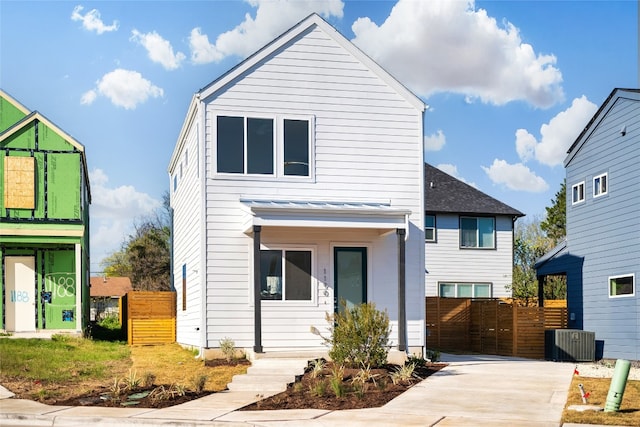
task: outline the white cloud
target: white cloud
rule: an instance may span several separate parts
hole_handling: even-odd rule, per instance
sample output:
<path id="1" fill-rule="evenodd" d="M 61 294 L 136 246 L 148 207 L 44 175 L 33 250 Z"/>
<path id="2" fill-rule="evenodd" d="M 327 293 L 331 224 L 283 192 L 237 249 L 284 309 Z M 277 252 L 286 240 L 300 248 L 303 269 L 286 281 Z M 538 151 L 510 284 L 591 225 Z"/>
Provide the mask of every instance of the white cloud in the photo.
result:
<path id="1" fill-rule="evenodd" d="M 210 43 L 207 35 L 201 33 L 201 28 L 194 28 L 189 38 L 192 62 L 199 64 L 219 61 L 225 57 L 233 55 L 245 57 L 251 54 L 281 34 L 293 25 L 311 13 L 315 12 L 326 18 L 332 16 L 342 18 L 344 3 L 340 0 L 302 0 L 296 1 L 278 0 L 248 0 L 249 5 L 257 9 L 254 19 L 250 14 L 246 14 L 244 21 L 231 30 L 219 35 L 216 40 L 215 44 Z"/>
<path id="2" fill-rule="evenodd" d="M 441 150 L 446 143 L 446 138 L 442 130 L 439 130 L 434 134 L 424 136 L 424 143 L 425 151 L 437 151 Z"/>
<path id="3" fill-rule="evenodd" d="M 549 187 L 545 180 L 538 176 L 525 165 L 521 163 L 514 164 L 510 164 L 503 160 L 494 159 L 493 164 L 489 167 L 482 166 L 482 168 L 488 176 L 494 183 L 503 185 L 512 190 L 523 191 L 538 193 L 546 191 Z"/>
<path id="4" fill-rule="evenodd" d="M 517 27 L 507 21 L 501 26 L 482 9 L 475 9 L 474 1 L 457 1 L 435 0 L 427 1 L 399 0 L 383 23 L 379 26 L 366 17 L 357 19 L 351 27 L 355 35 L 353 42 L 415 92 L 425 97 L 438 92 L 453 92 L 463 94 L 467 103 L 479 98 L 484 103 L 500 105 L 517 100 L 523 100 L 537 107 L 548 107 L 562 100 L 564 96 L 561 85 L 562 75 L 555 66 L 556 58 L 552 55 L 536 54 L 532 46 L 522 41 Z"/>
<path id="5" fill-rule="evenodd" d="M 174 53 L 171 43 L 163 38 L 156 31 L 144 34 L 135 29 L 132 32 L 131 40 L 140 44 L 147 50 L 148 56 L 153 62 L 160 63 L 166 70 L 173 70 L 179 67 L 186 56 L 181 52 Z"/>
<path id="6" fill-rule="evenodd" d="M 144 103 L 150 96 L 155 98 L 164 96 L 163 89 L 154 85 L 149 81 L 143 78 L 141 74 L 134 71 L 122 69 L 117 69 L 104 75 L 97 83 L 96 88 L 86 92 L 82 96 L 81 103 L 85 105 L 90 105 L 100 95 L 107 97 L 114 105 L 122 107 L 126 109 L 135 109 L 139 103 Z"/>
<path id="7" fill-rule="evenodd" d="M 115 19 L 111 25 L 105 25 L 101 19 L 100 12 L 96 9 L 91 10 L 84 15 L 80 13 L 84 8 L 83 6 L 79 5 L 74 7 L 70 18 L 74 21 L 82 21 L 82 27 L 89 31 L 94 31 L 98 34 L 101 34 L 105 32 L 117 31 L 118 27 L 118 23 Z"/>
<path id="8" fill-rule="evenodd" d="M 477 185 L 473 182 L 468 182 L 466 179 L 459 175 L 458 171 L 456 166 L 452 164 L 448 164 L 442 163 L 444 164 L 439 164 L 435 167 L 437 168 L 444 172 L 465 183 L 477 189 Z"/>
<path id="9" fill-rule="evenodd" d="M 569 148 L 595 113 L 598 107 L 584 96 L 574 99 L 570 107 L 554 116 L 547 124 L 543 124 L 540 129 L 541 138 L 539 141 L 525 129 L 517 129 L 516 134 L 516 151 L 524 163 L 534 157 L 540 163 L 550 166 L 561 165 Z"/>
<path id="10" fill-rule="evenodd" d="M 92 259 L 97 260 L 91 264 L 98 265 L 101 259 L 120 249 L 120 246 L 127 235 L 132 232 L 134 221 L 138 218 L 151 213 L 156 209 L 161 206 L 161 202 L 144 193 L 139 192 L 132 186 L 128 185 L 112 188 L 108 186 L 109 177 L 102 169 L 95 169 L 89 173 L 91 186 L 92 200 L 90 213 L 91 217 L 91 233 L 90 239 Z"/>

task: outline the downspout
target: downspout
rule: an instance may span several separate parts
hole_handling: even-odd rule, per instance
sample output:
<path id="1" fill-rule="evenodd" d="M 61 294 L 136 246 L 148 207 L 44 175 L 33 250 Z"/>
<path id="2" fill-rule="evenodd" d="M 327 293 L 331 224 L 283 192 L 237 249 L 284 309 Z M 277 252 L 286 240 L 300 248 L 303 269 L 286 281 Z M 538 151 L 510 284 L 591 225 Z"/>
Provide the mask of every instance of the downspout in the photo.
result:
<path id="1" fill-rule="evenodd" d="M 206 187 L 207 183 L 206 152 L 205 148 L 206 142 L 204 134 L 204 126 L 199 125 L 205 121 L 205 111 L 202 107 L 202 102 L 198 93 L 198 109 L 197 113 L 199 118 L 196 122 L 196 134 L 198 139 L 196 145 L 198 148 L 201 207 L 200 217 L 201 231 L 201 249 L 199 275 L 199 279 L 201 286 L 201 301 L 200 324 L 201 343 L 199 351 L 198 358 L 205 358 L 204 354 L 207 347 L 207 336 L 208 332 L 207 327 L 208 322 L 206 317 L 207 291 L 207 241 L 208 236 L 207 215 L 207 195 Z"/>

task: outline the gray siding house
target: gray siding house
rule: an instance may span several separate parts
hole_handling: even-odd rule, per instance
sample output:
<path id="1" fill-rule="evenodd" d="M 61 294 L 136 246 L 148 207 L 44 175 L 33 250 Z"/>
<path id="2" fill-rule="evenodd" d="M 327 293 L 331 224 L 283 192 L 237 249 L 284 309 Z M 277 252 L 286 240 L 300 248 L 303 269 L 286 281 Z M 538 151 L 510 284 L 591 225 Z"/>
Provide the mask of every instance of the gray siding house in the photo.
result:
<path id="1" fill-rule="evenodd" d="M 513 266 L 513 234 L 515 221 L 524 214 L 429 164 L 425 164 L 425 266 L 426 296 L 457 297 L 510 297 Z"/>
<path id="2" fill-rule="evenodd" d="M 638 213 L 640 190 L 640 90 L 616 88 L 608 97 L 570 148 L 564 163 L 566 171 L 567 195 L 567 241 L 553 253 L 545 255 L 536 265 L 539 278 L 552 273 L 566 273 L 570 326 L 595 332 L 597 355 L 607 358 L 640 359 L 640 300 L 635 282 L 640 273 L 640 217 Z"/>

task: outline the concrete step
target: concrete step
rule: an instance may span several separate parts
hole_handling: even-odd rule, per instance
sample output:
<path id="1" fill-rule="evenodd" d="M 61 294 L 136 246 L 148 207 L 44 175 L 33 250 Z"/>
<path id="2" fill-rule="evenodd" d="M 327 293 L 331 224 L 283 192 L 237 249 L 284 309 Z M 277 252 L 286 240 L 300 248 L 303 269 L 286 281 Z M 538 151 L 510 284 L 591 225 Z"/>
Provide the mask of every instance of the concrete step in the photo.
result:
<path id="1" fill-rule="evenodd" d="M 308 359 L 304 358 L 300 359 L 288 358 L 279 358 L 275 359 L 261 359 L 253 360 L 252 365 L 248 369 L 246 374 L 234 376 L 231 382 L 227 386 L 230 391 L 251 391 L 259 393 L 266 392 L 278 392 L 285 391 L 288 384 L 294 382 L 297 375 L 302 375 L 308 363 Z"/>

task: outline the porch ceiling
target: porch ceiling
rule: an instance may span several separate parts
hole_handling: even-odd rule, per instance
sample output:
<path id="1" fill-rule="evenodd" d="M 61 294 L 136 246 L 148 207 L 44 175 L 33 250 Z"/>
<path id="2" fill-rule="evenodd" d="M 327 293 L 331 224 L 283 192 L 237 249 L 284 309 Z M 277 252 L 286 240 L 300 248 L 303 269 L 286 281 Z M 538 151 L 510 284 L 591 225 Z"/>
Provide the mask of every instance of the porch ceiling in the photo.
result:
<path id="1" fill-rule="evenodd" d="M 341 228 L 377 229 L 387 231 L 397 229 L 407 229 L 408 215 L 412 212 L 406 209 L 392 208 L 389 202 L 356 202 L 334 201 L 287 200 L 241 198 L 240 201 L 250 216 L 244 227 L 244 232 L 250 234 L 254 225 L 267 226 L 290 227 Z"/>

